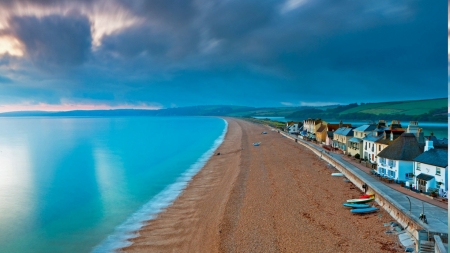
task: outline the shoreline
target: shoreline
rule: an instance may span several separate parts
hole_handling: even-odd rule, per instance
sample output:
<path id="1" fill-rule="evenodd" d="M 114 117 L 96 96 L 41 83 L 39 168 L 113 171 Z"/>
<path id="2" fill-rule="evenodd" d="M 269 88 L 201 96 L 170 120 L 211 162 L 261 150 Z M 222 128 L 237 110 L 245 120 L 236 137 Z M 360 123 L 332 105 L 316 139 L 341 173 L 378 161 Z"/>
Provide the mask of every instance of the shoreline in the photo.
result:
<path id="1" fill-rule="evenodd" d="M 213 193 L 218 191 L 225 193 L 230 190 L 232 184 L 237 173 L 237 169 L 239 165 L 241 149 L 234 148 L 240 145 L 240 141 L 242 132 L 233 124 L 237 123 L 221 118 L 227 121 L 228 129 L 222 143 L 215 151 L 215 153 L 220 152 L 221 156 L 213 154 L 203 167 L 191 180 L 186 188 L 170 206 L 158 214 L 156 218 L 148 221 L 138 232 L 138 237 L 131 239 L 132 245 L 120 249 L 121 252 L 215 252 L 207 249 L 204 246 L 205 241 L 214 248 L 218 248 L 219 242 L 219 236 L 208 232 L 211 224 L 219 228 L 219 220 L 210 219 L 206 220 L 201 218 L 210 213 L 223 212 L 226 203 L 226 199 L 217 199 Z"/>
<path id="2" fill-rule="evenodd" d="M 300 250 L 306 252 L 400 252 L 401 248 L 396 245 L 397 237 L 383 233 L 387 228 L 382 224 L 394 220 L 383 209 L 377 213 L 361 216 L 353 215 L 341 204 L 347 199 L 358 197 L 362 192 L 340 178 L 332 178 L 330 168 L 314 154 L 306 149 L 287 140 L 274 132 L 269 132 L 266 136 L 260 133 L 268 128 L 242 120 L 230 118 L 224 118 L 228 123 L 228 131 L 222 144 L 215 150 L 222 155 L 213 155 L 199 172 L 192 179 L 187 187 L 171 205 L 139 230 L 139 236 L 131 240 L 133 244 L 120 250 L 124 252 L 294 252 Z M 261 147 L 253 147 L 252 142 L 262 142 Z"/>

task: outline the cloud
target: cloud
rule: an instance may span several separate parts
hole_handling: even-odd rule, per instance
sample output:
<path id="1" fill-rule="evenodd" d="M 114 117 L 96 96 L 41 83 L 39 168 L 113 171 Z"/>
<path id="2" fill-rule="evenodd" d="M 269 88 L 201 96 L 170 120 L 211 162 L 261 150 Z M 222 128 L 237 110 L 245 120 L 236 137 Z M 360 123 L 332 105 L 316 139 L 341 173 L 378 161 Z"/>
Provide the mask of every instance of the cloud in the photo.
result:
<path id="1" fill-rule="evenodd" d="M 146 0 L 134 0 L 132 1 L 124 0 L 117 1 L 123 6 L 127 8 L 135 14 L 139 16 L 146 17 L 151 24 L 165 27 L 169 26 L 173 29 L 181 29 L 193 21 L 198 12 L 196 4 L 194 0 L 185 0 L 181 1 L 177 0 L 154 0 L 150 1 Z"/>
<path id="2" fill-rule="evenodd" d="M 0 87 L 0 94 L 10 102 L 21 97 L 48 103 L 61 103 L 61 98 L 82 103 L 136 104 L 156 101 L 167 107 L 203 104 L 229 104 L 259 106 L 279 106 L 281 101 L 302 101 L 307 104 L 328 101 L 342 103 L 398 100 L 399 94 L 406 99 L 432 98 L 447 89 L 448 78 L 447 39 L 444 29 L 447 18 L 446 3 L 430 4 L 424 1 L 398 1 L 306 0 L 267 1 L 209 0 L 150 0 L 85 0 L 78 6 L 78 2 L 49 0 L 16 2 L 0 0 L 0 35 L 17 40 L 22 46 L 24 56 L 0 54 L 0 76 L 9 77 L 16 86 Z M 430 92 L 423 92 L 424 86 Z"/>
<path id="3" fill-rule="evenodd" d="M 15 36 L 24 44 L 27 55 L 37 67 L 46 69 L 70 67 L 80 65 L 86 61 L 90 52 L 92 39 L 90 29 L 90 24 L 88 18 L 84 16 L 75 14 L 66 16 L 52 15 L 39 18 L 32 16 L 15 16 L 10 19 L 10 28 Z"/>

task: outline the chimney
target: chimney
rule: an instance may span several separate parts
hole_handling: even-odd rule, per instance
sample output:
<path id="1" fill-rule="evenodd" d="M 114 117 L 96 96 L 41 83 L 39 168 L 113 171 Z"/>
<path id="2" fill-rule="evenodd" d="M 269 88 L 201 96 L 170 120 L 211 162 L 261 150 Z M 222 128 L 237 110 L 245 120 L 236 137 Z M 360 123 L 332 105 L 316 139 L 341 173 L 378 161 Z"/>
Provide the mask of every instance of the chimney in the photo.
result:
<path id="1" fill-rule="evenodd" d="M 424 152 L 428 151 L 434 148 L 433 145 L 433 141 L 432 141 L 428 139 L 427 139 L 425 143 L 425 145 Z"/>
<path id="2" fill-rule="evenodd" d="M 340 120 L 339 127 L 340 128 L 341 128 L 343 124 L 342 120 Z"/>
<path id="3" fill-rule="evenodd" d="M 416 135 L 417 140 L 419 144 L 423 144 L 424 142 L 424 134 L 422 130 L 422 128 L 418 128 Z"/>

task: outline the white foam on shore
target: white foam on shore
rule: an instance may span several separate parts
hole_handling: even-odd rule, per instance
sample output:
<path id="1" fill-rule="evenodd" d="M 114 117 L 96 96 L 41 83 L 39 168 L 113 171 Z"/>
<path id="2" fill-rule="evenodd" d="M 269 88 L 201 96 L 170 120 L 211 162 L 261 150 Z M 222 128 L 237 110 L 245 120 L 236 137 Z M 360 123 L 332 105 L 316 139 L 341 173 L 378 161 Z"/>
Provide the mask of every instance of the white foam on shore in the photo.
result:
<path id="1" fill-rule="evenodd" d="M 115 228 L 114 233 L 110 235 L 92 250 L 93 253 L 114 252 L 119 249 L 128 246 L 132 244 L 129 240 L 138 236 L 138 230 L 141 229 L 145 222 L 156 218 L 157 214 L 161 212 L 173 203 L 186 187 L 192 178 L 194 176 L 199 172 L 214 153 L 215 150 L 222 144 L 228 129 L 228 123 L 224 119 L 225 127 L 222 133 L 214 142 L 211 148 L 207 151 L 176 180 L 176 182 L 168 186 L 162 191 L 156 195 L 148 202 L 142 206 L 139 210 L 134 213 L 123 223 Z"/>

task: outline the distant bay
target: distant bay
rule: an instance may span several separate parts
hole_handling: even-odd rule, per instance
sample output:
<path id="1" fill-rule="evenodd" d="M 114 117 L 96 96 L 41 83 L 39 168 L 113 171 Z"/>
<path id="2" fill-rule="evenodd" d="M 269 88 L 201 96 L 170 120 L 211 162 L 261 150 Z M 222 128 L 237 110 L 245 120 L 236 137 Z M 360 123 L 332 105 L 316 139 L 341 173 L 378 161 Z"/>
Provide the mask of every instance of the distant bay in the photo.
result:
<path id="1" fill-rule="evenodd" d="M 202 117 L 11 117 L 0 119 L 0 252 L 87 252 L 91 251 L 106 252 L 125 245 L 125 239 L 131 237 L 130 232 L 139 228 L 144 220 L 152 216 L 171 203 L 203 165 L 222 141 L 226 130 L 226 122 L 220 118 Z"/>

